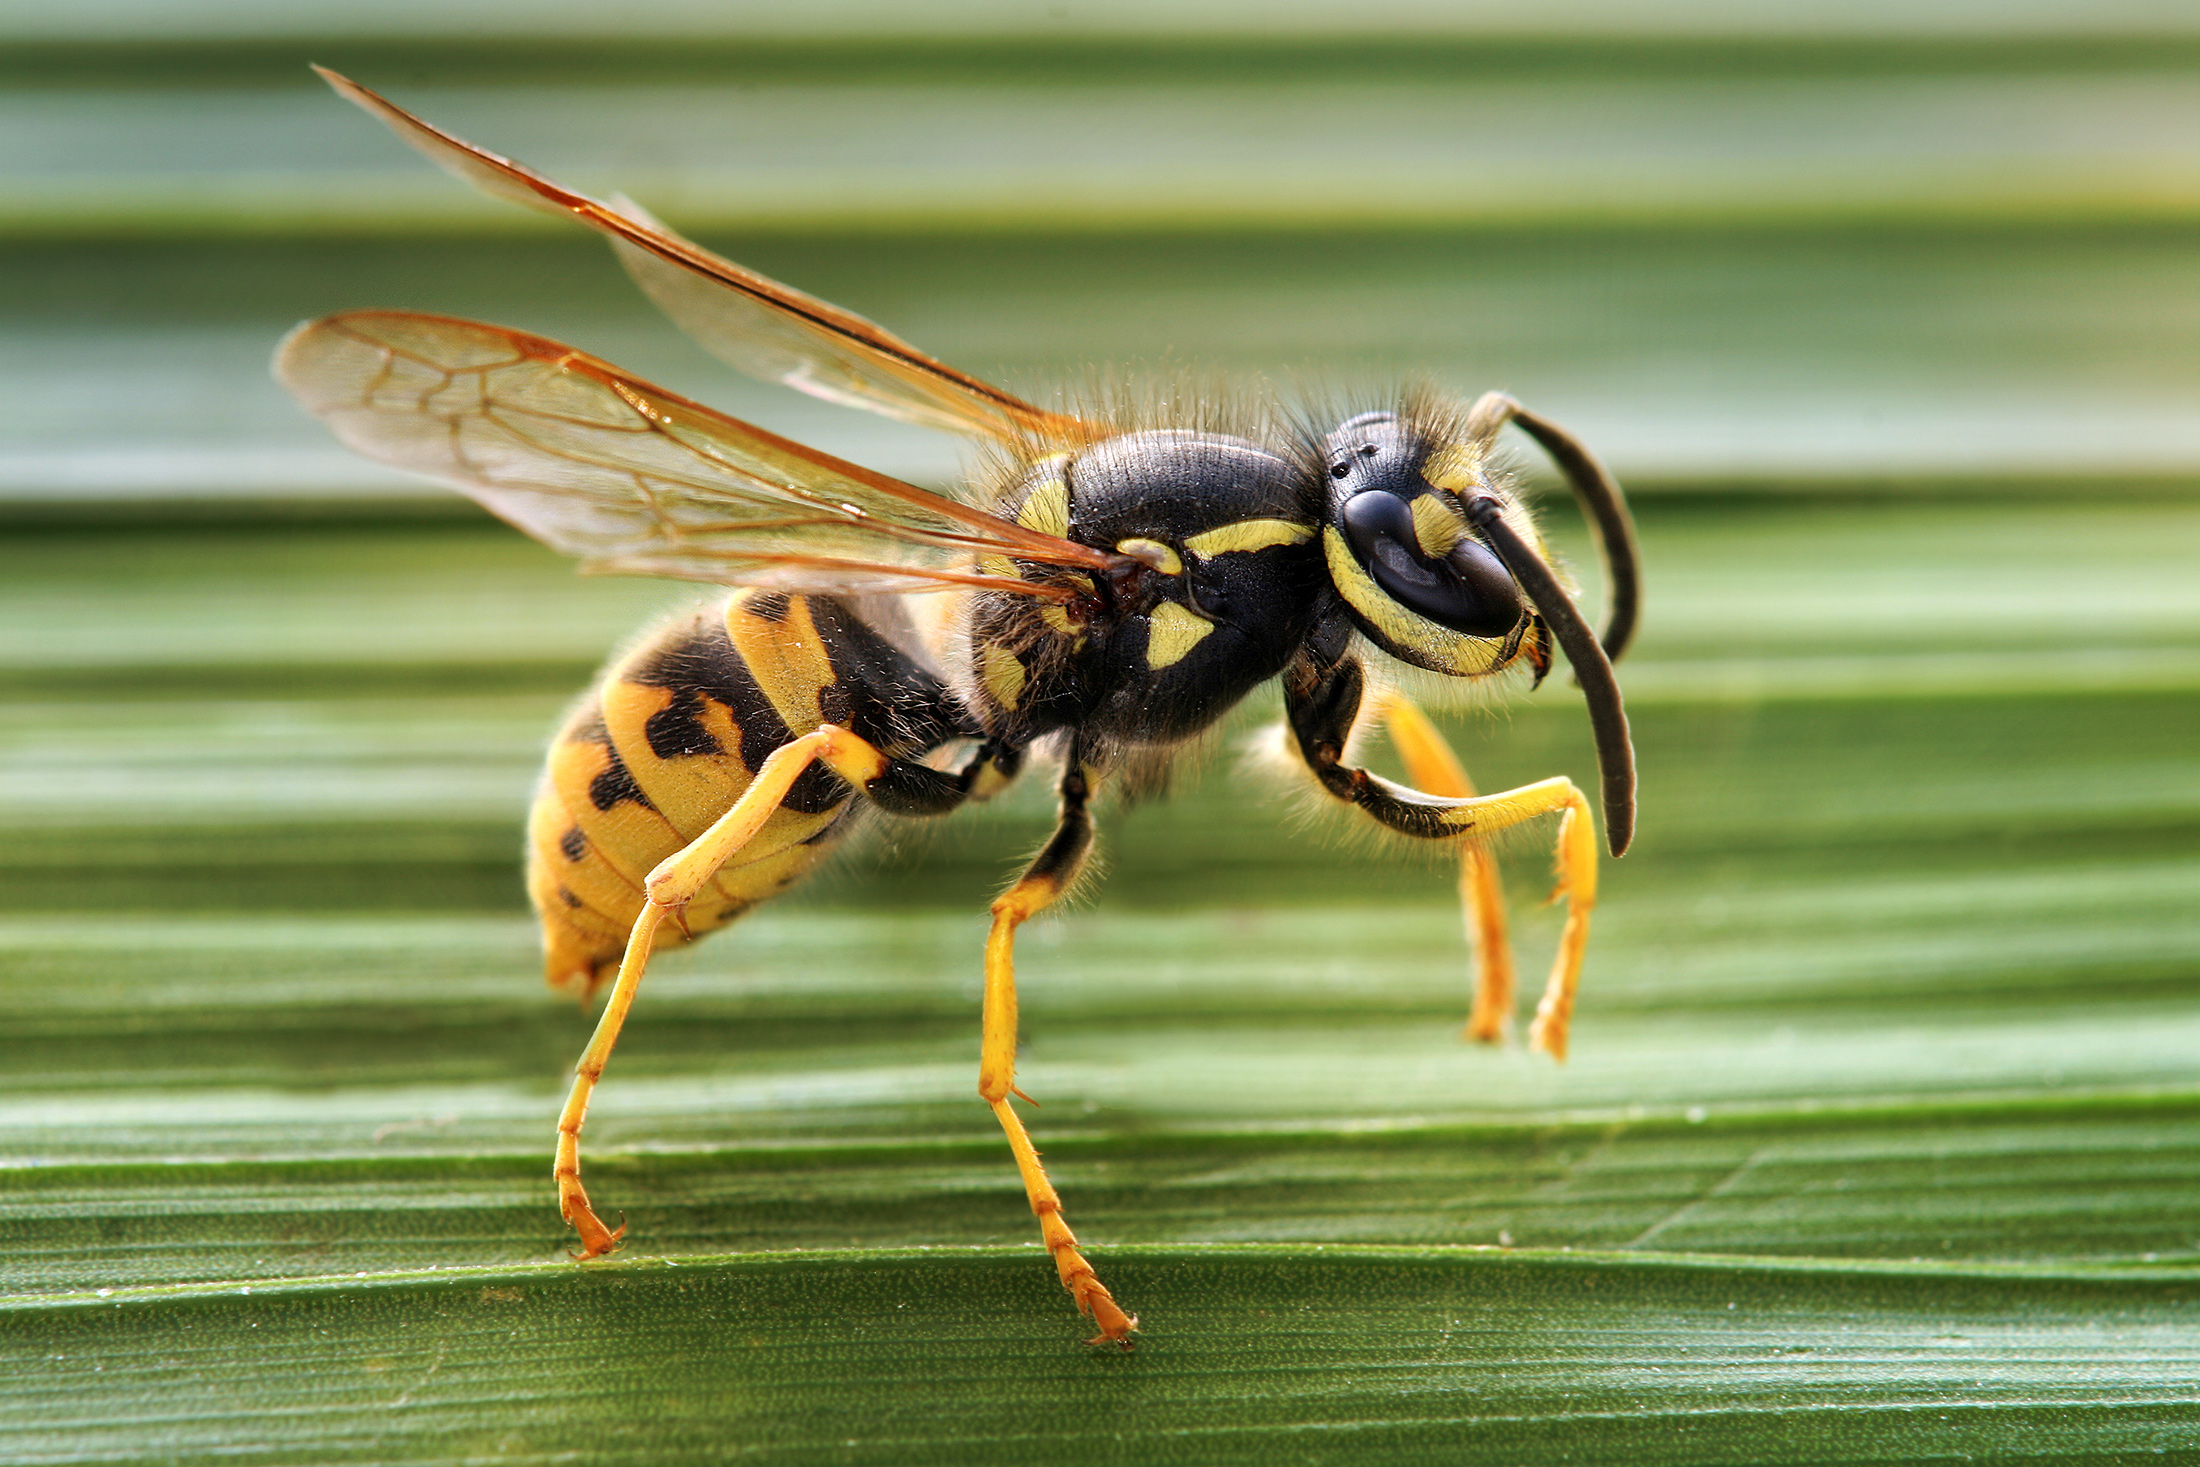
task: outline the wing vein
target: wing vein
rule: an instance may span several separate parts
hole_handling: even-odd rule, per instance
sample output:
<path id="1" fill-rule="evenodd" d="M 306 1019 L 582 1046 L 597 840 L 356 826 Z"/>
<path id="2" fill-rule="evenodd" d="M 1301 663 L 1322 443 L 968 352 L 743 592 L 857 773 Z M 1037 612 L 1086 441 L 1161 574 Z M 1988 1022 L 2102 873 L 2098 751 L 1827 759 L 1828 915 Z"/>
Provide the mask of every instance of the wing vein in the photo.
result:
<path id="1" fill-rule="evenodd" d="M 1112 557 L 832 457 L 664 391 L 560 343 L 497 326 L 418 313 L 362 310 L 308 323 L 292 333 L 277 354 L 276 375 L 350 447 L 374 459 L 451 483 L 526 532 L 592 567 L 815 592 L 904 592 L 978 585 L 1071 604 L 1091 589 L 1075 577 L 1011 576 L 982 573 L 975 563 L 990 558 L 1093 572 L 1112 568 Z"/>

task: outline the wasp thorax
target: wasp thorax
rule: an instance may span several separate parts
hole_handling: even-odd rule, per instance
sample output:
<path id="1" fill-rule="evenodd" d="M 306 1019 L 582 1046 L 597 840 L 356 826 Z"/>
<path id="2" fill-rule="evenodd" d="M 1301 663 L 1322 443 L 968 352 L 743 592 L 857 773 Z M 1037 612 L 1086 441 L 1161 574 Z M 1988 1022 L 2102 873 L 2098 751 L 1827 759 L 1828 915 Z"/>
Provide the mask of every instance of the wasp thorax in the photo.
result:
<path id="1" fill-rule="evenodd" d="M 1062 626 L 1053 608 L 1002 608 L 1001 616 L 1053 629 L 1017 653 L 1031 675 L 1018 691 L 1036 717 L 1043 688 L 1053 717 L 1072 709 L 1081 728 L 1131 742 L 1166 742 L 1197 732 L 1262 681 L 1276 675 L 1305 635 L 1318 601 L 1319 569 L 1312 545 L 1318 508 L 1302 466 L 1244 439 L 1190 430 L 1152 430 L 1109 438 L 1075 454 L 1051 456 L 1028 467 L 1004 499 L 1019 523 L 1124 557 L 1136 570 L 1108 581 L 1088 619 Z M 996 692 L 1016 681 L 999 667 L 987 685 Z M 974 650 L 1000 661 L 999 641 Z"/>
<path id="2" fill-rule="evenodd" d="M 1473 535 L 1455 491 L 1481 483 L 1479 459 L 1460 445 L 1436 446 L 1393 413 L 1376 412 L 1353 418 L 1322 440 L 1321 451 L 1328 482 L 1329 522 L 1323 545 L 1333 580 L 1361 630 L 1393 656 L 1434 671 L 1466 676 L 1496 670 L 1514 654 L 1529 612 L 1517 583 L 1500 558 Z"/>

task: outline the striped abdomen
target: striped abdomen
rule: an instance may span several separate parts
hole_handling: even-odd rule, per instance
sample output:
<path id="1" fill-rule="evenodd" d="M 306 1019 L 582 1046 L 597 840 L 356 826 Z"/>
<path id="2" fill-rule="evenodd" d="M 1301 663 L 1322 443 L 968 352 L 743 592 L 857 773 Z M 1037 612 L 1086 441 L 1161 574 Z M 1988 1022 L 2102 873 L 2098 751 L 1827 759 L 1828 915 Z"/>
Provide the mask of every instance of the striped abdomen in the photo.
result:
<path id="1" fill-rule="evenodd" d="M 975 727 L 939 679 L 836 599 L 743 590 L 722 607 L 671 619 L 610 668 L 554 740 L 529 824 L 528 887 L 543 926 L 547 979 L 554 985 L 592 987 L 612 974 L 643 902 L 642 883 L 652 868 L 700 835 L 742 795 L 765 756 L 826 722 L 848 728 L 890 755 L 914 759 L 947 742 L 975 735 Z M 828 854 L 855 814 L 853 790 L 821 765 L 804 772 L 757 836 L 704 887 L 684 914 L 687 933 L 697 935 L 723 925 L 800 879 Z M 659 947 L 688 940 L 671 924 L 660 929 Z"/>

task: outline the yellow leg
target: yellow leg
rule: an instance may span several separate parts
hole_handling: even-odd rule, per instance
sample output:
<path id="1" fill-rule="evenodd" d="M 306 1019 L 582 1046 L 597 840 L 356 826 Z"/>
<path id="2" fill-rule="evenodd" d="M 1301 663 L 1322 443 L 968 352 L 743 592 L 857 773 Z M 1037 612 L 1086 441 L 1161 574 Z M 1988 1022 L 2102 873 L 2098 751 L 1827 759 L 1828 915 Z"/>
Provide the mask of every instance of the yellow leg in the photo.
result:
<path id="1" fill-rule="evenodd" d="M 779 807 L 795 780 L 814 762 L 823 761 L 859 789 L 885 771 L 887 758 L 861 738 L 828 724 L 777 749 L 768 757 L 738 801 L 695 841 L 658 865 L 646 879 L 644 904 L 630 934 L 609 999 L 581 1061 L 559 1121 L 554 1172 L 562 1215 L 580 1234 L 583 1259 L 610 1253 L 626 1230 L 607 1228 L 593 1208 L 580 1178 L 579 1140 L 592 1094 L 616 1043 L 649 960 L 657 930 L 666 918 L 677 916 L 726 861 L 747 843 Z"/>
<path id="2" fill-rule="evenodd" d="M 1529 1045 L 1559 1060 L 1565 1059 L 1570 1018 L 1596 897 L 1598 860 L 1594 821 L 1585 797 L 1570 779 L 1560 776 L 1497 794 L 1459 800 L 1444 811 L 1444 821 L 1480 838 L 1543 815 L 1561 814 L 1556 847 L 1557 882 L 1550 901 L 1566 901 L 1568 909 L 1557 953 L 1529 1033 Z"/>
<path id="3" fill-rule="evenodd" d="M 1064 777 L 1062 825 L 1022 878 L 992 904 L 992 922 L 986 946 L 983 1027 L 979 1092 L 1005 1131 L 1029 1200 L 1061 1281 L 1082 1313 L 1092 1318 L 1100 1331 L 1088 1344 L 1117 1343 L 1127 1349 L 1138 1320 L 1120 1308 L 1079 1249 L 1076 1238 L 1063 1216 L 1061 1201 L 1024 1126 L 1010 1102 L 1011 1095 L 1030 1101 L 1014 1084 L 1018 1021 L 1013 954 L 1015 929 L 1057 899 L 1070 886 L 1091 844 L 1091 827 L 1084 806 L 1087 786 L 1073 759 L 1071 772 Z"/>
<path id="4" fill-rule="evenodd" d="M 1499 866 L 1493 854 L 1477 843 L 1461 845 L 1460 895 L 1475 972 L 1474 999 L 1464 1036 L 1485 1043 L 1501 1042 L 1509 1027 L 1516 994 L 1516 974 L 1508 934 Z M 1386 728 L 1414 786 L 1423 792 L 1452 799 L 1472 798 L 1476 792 L 1446 738 L 1414 703 L 1393 693 L 1381 705 Z"/>
<path id="5" fill-rule="evenodd" d="M 1556 850 L 1558 881 L 1550 901 L 1566 900 L 1568 911 L 1555 960 L 1530 1030 L 1530 1046 L 1564 1060 L 1579 973 L 1589 936 L 1590 923 L 1596 900 L 1599 851 L 1594 824 L 1585 799 L 1576 789 L 1561 820 Z"/>
<path id="6" fill-rule="evenodd" d="M 1401 786 L 1346 763 L 1343 754 L 1366 697 L 1365 673 L 1351 657 L 1324 666 L 1305 656 L 1284 673 L 1286 722 L 1302 759 L 1325 791 L 1389 829 L 1421 839 L 1461 839 L 1478 843 L 1503 830 L 1544 815 L 1561 815 L 1557 844 L 1557 885 L 1551 900 L 1567 900 L 1569 908 L 1557 955 L 1530 1033 L 1530 1045 L 1563 1060 L 1574 995 L 1596 897 L 1597 857 L 1593 817 L 1579 788 L 1562 776 L 1487 796 L 1449 795 Z M 1428 721 L 1401 700 L 1387 699 L 1379 706 L 1418 776 L 1465 785 L 1465 774 Z M 1493 871 L 1476 872 L 1469 866 L 1461 874 L 1471 912 L 1495 911 L 1500 903 Z M 1620 753 L 1626 753 L 1623 721 L 1617 728 Z M 1607 792 L 1615 782 L 1613 766 L 1607 766 Z M 1494 1021 L 1477 1003 L 1477 1020 Z M 1490 928 L 1477 933 L 1488 949 Z"/>
<path id="7" fill-rule="evenodd" d="M 1394 820 L 1401 809 L 1412 812 L 1415 834 L 1432 834 L 1429 825 L 1447 826 L 1478 839 L 1544 815 L 1560 814 L 1556 851 L 1557 883 L 1549 900 L 1567 902 L 1568 910 L 1554 962 L 1529 1033 L 1530 1047 L 1564 1060 L 1574 999 L 1597 894 L 1598 854 L 1593 816 L 1584 795 L 1569 779 L 1560 776 L 1496 794 L 1444 801 L 1437 808 L 1423 795 L 1415 805 L 1400 798 L 1411 793 L 1392 787 L 1361 802 L 1389 812 Z M 1380 783 L 1371 776 L 1363 776 L 1370 787 Z"/>

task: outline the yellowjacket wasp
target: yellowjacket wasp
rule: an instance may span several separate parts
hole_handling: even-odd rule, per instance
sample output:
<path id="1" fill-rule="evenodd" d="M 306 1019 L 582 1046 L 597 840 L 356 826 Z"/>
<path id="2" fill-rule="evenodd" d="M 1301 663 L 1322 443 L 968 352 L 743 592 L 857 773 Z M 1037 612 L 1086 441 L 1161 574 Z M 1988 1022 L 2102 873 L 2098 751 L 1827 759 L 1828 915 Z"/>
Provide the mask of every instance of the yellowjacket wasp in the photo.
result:
<path id="1" fill-rule="evenodd" d="M 1477 842 L 1526 820 L 1557 813 L 1558 891 L 1569 912 L 1530 1042 L 1561 1059 L 1596 888 L 1598 854 L 1588 801 L 1564 776 L 1479 797 L 1426 716 L 1369 677 L 1384 656 L 1454 679 L 1549 668 L 1555 639 L 1583 687 L 1597 742 L 1608 847 L 1621 855 L 1633 833 L 1634 772 L 1625 714 L 1611 668 L 1635 626 L 1640 566 L 1624 501 L 1613 479 L 1569 433 L 1497 392 L 1466 406 L 1418 398 L 1317 431 L 1254 436 L 1045 410 L 927 356 L 871 322 L 710 253 L 624 202 L 597 202 L 439 130 L 325 69 L 329 84 L 448 170 L 493 195 L 578 220 L 606 234 L 631 276 L 678 325 L 738 369 L 821 397 L 980 439 L 998 466 L 956 498 L 932 494 L 687 401 L 568 346 L 504 327 L 414 313 L 361 310 L 300 325 L 278 349 L 277 378 L 356 452 L 455 485 L 518 528 L 594 568 L 737 586 L 720 609 L 673 619 L 612 665 L 554 742 L 530 823 L 528 877 L 553 985 L 612 989 L 558 1124 L 555 1175 L 562 1210 L 591 1258 L 617 1246 L 580 1182 L 582 1120 L 652 952 L 728 923 L 814 868 L 866 808 L 901 817 L 940 815 L 1007 782 L 1035 749 L 1060 759 L 1058 828 L 993 909 L 986 950 L 979 1093 L 1003 1127 L 1061 1280 L 1105 1342 L 1127 1343 L 1137 1323 L 1097 1280 L 1016 1111 L 1014 933 L 1073 885 L 1095 841 L 1090 805 L 1104 780 L 1153 766 L 1270 678 L 1282 678 L 1288 749 L 1326 792 L 1396 833 L 1457 842 L 1479 973 L 1470 1035 L 1500 1038 L 1512 1005 L 1512 978 L 1496 869 Z M 1589 629 L 1492 451 L 1509 423 L 1549 451 L 1584 504 L 1609 566 L 1613 606 L 1601 638 Z M 1346 762 L 1354 726 L 1379 716 L 1419 789 L 1394 784 Z M 942 591 L 943 614 L 919 617 L 904 597 Z"/>

